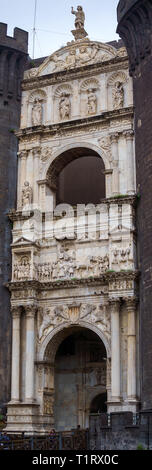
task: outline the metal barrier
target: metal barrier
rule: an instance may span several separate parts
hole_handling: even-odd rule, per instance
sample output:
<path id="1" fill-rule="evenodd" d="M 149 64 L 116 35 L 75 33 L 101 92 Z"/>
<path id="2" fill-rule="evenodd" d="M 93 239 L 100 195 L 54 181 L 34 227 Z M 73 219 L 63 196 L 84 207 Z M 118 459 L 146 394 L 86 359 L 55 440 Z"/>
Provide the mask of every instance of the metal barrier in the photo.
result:
<path id="1" fill-rule="evenodd" d="M 1 431 L 0 435 L 0 451 L 5 450 L 88 450 L 88 430 L 82 430 L 76 430 L 66 431 L 54 433 L 49 435 L 34 436 L 18 435 L 15 434 L 7 435 Z"/>

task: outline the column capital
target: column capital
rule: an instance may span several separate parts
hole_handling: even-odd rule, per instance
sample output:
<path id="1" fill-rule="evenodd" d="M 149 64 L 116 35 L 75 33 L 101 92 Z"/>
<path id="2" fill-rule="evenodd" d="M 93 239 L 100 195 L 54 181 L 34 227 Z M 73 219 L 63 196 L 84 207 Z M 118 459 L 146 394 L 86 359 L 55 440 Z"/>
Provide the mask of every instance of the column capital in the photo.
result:
<path id="1" fill-rule="evenodd" d="M 119 134 L 120 133 L 117 132 L 110 134 L 110 137 L 111 143 L 117 143 L 118 142 Z"/>
<path id="2" fill-rule="evenodd" d="M 11 313 L 13 318 L 20 318 L 22 311 L 22 306 L 18 306 L 12 305 L 11 308 Z"/>
<path id="3" fill-rule="evenodd" d="M 110 297 L 108 300 L 109 304 L 111 307 L 112 312 L 118 311 L 120 305 L 121 299 L 120 297 Z"/>
<path id="4" fill-rule="evenodd" d="M 30 305 L 25 305 L 24 307 L 26 315 L 26 317 L 30 318 L 34 318 L 37 311 L 37 305 L 35 304 L 28 304 Z"/>
<path id="5" fill-rule="evenodd" d="M 133 140 L 134 135 L 134 131 L 131 129 L 129 130 L 125 130 L 123 133 L 124 137 L 125 135 L 126 140 Z"/>
<path id="6" fill-rule="evenodd" d="M 24 151 L 21 151 L 17 153 L 18 157 L 22 159 L 26 159 L 28 155 L 28 151 L 26 150 L 22 150 Z"/>
<path id="7" fill-rule="evenodd" d="M 41 151 L 41 147 L 39 146 L 32 148 L 33 157 L 36 157 L 34 158 L 39 157 Z"/>
<path id="8" fill-rule="evenodd" d="M 138 297 L 134 296 L 132 297 L 123 297 L 123 299 L 126 305 L 126 309 L 129 311 L 132 310 L 133 312 L 136 308 L 138 301 Z"/>

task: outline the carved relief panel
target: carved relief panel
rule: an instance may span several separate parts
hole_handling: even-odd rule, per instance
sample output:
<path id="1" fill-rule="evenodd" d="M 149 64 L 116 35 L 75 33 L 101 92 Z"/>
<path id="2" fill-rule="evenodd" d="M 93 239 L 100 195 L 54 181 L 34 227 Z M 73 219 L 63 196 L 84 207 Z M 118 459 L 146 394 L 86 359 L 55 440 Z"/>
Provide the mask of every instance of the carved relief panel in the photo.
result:
<path id="1" fill-rule="evenodd" d="M 103 332 L 108 341 L 110 341 L 110 328 L 111 330 L 110 321 L 110 315 L 109 311 L 108 304 L 102 304 L 96 305 L 84 303 L 74 303 L 67 305 L 61 305 L 44 308 L 40 307 L 38 315 L 38 337 L 40 341 L 51 331 L 57 326 L 65 322 L 72 323 L 78 323 L 82 320 L 86 321 L 93 324 L 97 324 L 97 325 Z"/>
<path id="2" fill-rule="evenodd" d="M 31 273 L 32 275 L 31 268 L 31 255 L 29 254 L 14 254 L 13 271 L 12 280 L 14 281 L 18 281 L 27 280 L 31 278 Z"/>

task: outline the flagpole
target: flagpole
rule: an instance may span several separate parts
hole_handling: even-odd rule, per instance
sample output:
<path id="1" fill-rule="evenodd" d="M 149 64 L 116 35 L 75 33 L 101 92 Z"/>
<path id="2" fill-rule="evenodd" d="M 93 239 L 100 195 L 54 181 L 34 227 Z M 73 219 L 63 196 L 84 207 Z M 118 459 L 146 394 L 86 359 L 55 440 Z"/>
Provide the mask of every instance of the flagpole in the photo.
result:
<path id="1" fill-rule="evenodd" d="M 36 27 L 36 20 L 37 6 L 37 0 L 35 0 L 34 15 L 33 31 L 33 58 L 34 60 L 35 48 L 35 40 L 36 30 L 35 25 Z"/>

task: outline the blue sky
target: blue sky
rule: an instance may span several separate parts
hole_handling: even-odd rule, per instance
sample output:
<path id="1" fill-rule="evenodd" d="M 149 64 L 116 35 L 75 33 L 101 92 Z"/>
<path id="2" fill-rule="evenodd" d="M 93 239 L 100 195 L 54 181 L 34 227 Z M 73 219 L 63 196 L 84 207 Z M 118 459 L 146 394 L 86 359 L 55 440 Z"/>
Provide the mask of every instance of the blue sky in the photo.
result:
<path id="1" fill-rule="evenodd" d="M 71 5 L 76 9 L 77 5 L 82 5 L 85 11 L 86 17 L 85 28 L 87 31 L 90 39 L 106 42 L 120 38 L 116 33 L 117 22 L 116 15 L 116 9 L 118 4 L 118 0 L 80 0 L 74 1 L 76 0 L 37 0 L 36 32 L 35 47 L 35 58 L 49 55 L 50 54 L 73 39 L 71 32 L 74 26 L 74 21 L 75 17 L 71 13 Z M 13 35 L 13 28 L 16 26 L 29 32 L 29 53 L 32 58 L 33 42 L 33 36 L 32 31 L 34 19 L 34 12 L 35 0 L 0 0 L 0 22 L 7 23 L 8 25 L 8 35 Z"/>

